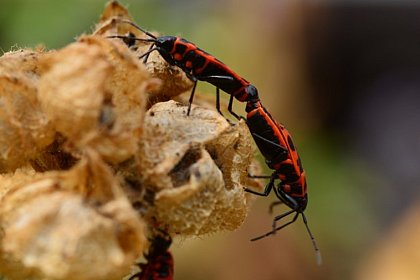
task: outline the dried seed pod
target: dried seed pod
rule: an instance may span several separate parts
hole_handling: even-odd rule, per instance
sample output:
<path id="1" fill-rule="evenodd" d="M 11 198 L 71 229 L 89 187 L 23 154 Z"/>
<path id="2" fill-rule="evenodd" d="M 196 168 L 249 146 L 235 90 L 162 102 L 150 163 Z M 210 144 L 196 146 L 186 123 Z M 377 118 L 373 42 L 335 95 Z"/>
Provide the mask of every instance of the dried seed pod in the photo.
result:
<path id="1" fill-rule="evenodd" d="M 95 148 L 103 156 L 112 162 L 119 162 L 128 158 L 134 154 L 137 150 L 137 140 L 141 136 L 147 96 L 146 91 L 158 87 L 160 83 L 157 79 L 151 78 L 137 57 L 123 45 L 114 43 L 99 37 L 88 37 L 80 38 L 80 42 L 86 43 L 92 46 L 97 45 L 107 53 L 107 58 L 113 66 L 113 71 L 106 81 L 106 92 L 110 92 L 112 95 L 107 108 L 112 110 L 115 119 L 107 133 L 108 137 L 104 138 L 102 134 L 96 140 Z M 103 110 L 101 115 L 104 116 L 107 112 Z M 104 141 L 109 141 L 109 144 Z"/>
<path id="2" fill-rule="evenodd" d="M 0 168 L 0 172 L 12 171 L 21 166 L 27 164 L 30 159 L 34 158 L 39 151 L 48 145 L 53 142 L 55 132 L 51 124 L 44 113 L 41 111 L 37 97 L 37 89 L 34 81 L 21 75 L 13 76 L 0 74 Z"/>
<path id="3" fill-rule="evenodd" d="M 133 20 L 128 10 L 117 1 L 113 0 L 112 0 L 107 3 L 98 23 L 97 26 L 100 26 L 101 25 L 108 21 L 109 19 L 117 17 L 129 20 Z M 98 27 L 95 29 L 97 30 L 99 28 Z"/>
<path id="4" fill-rule="evenodd" d="M 0 269 L 3 274 L 13 279 L 98 279 L 120 279 L 130 271 L 130 266 L 144 251 L 146 243 L 144 225 L 123 194 L 109 169 L 94 152 L 92 152 L 69 171 L 38 173 L 28 170 L 19 171 L 12 175 L 0 176 L 1 193 L 0 216 L 1 226 Z"/>
<path id="5" fill-rule="evenodd" d="M 35 80 L 39 78 L 40 72 L 38 65 L 39 58 L 45 54 L 42 48 L 34 50 L 26 49 L 15 51 L 8 52 L 4 54 L 0 58 L 0 74 L 4 75 L 15 76 L 24 76 L 27 78 Z"/>
<path id="6" fill-rule="evenodd" d="M 157 51 L 151 53 L 148 60 L 146 64 L 146 69 L 150 72 L 152 76 L 160 79 L 163 81 L 161 87 L 157 88 L 154 90 L 150 91 L 151 96 L 150 98 L 154 103 L 159 102 L 166 101 L 175 97 L 183 93 L 192 89 L 193 83 L 185 74 L 179 67 L 169 65 L 161 56 Z"/>
<path id="7" fill-rule="evenodd" d="M 35 157 L 37 153 L 53 141 L 55 133 L 45 114 L 41 111 L 37 95 L 37 83 L 39 74 L 38 60 L 44 53 L 40 50 L 30 50 L 28 49 L 5 53 L 0 59 L 0 168 L 0 172 L 12 171 L 21 166 L 27 164 L 29 160 Z"/>
<path id="8" fill-rule="evenodd" d="M 247 128 L 243 121 L 233 127 L 221 116 L 215 111 L 202 108 L 194 107 L 190 116 L 186 116 L 186 107 L 172 101 L 155 104 L 148 112 L 145 118 L 145 133 L 141 141 L 141 146 L 138 156 L 139 170 L 143 170 L 142 182 L 151 192 L 155 192 L 154 200 L 145 202 L 144 207 L 148 207 L 147 203 L 152 205 L 146 215 L 151 223 L 166 228 L 169 232 L 187 235 L 197 235 L 224 230 L 232 230 L 238 228 L 245 218 L 249 205 L 249 196 L 243 190 L 243 186 L 260 186 L 254 181 L 249 179 L 247 175 L 247 168 L 252 160 L 252 147 Z"/>
<path id="9" fill-rule="evenodd" d="M 39 90 L 42 107 L 55 126 L 56 130 L 68 138 L 69 142 L 80 150 L 86 147 L 93 147 L 109 162 L 116 163 L 124 160 L 133 155 L 137 148 L 137 140 L 140 135 L 145 104 L 145 90 L 152 85 L 157 84 L 155 80 L 151 79 L 135 56 L 124 46 L 107 39 L 95 36 L 84 36 L 74 43 L 61 50 L 48 55 L 40 63 L 45 72 L 40 80 Z"/>
<path id="10" fill-rule="evenodd" d="M 121 24 L 121 20 L 126 20 L 131 21 L 133 20 L 127 9 L 116 1 L 109 1 L 106 5 L 101 17 L 94 30 L 92 35 L 98 35 L 104 37 L 114 35 L 127 35 L 130 33 L 136 37 L 140 38 L 145 35 L 140 31 L 134 27 L 128 24 Z M 130 44 L 137 45 L 138 42 L 131 42 Z"/>
<path id="11" fill-rule="evenodd" d="M 73 43 L 62 50 L 54 52 L 44 57 L 41 62 L 44 73 L 40 81 L 39 88 L 39 96 L 41 103 L 43 109 L 55 125 L 56 130 L 65 136 L 70 139 L 79 139 L 88 132 L 96 130 L 100 119 L 101 108 L 107 96 L 105 96 L 105 82 L 112 70 L 110 65 L 107 61 L 104 52 L 98 47 L 91 47 L 86 44 L 80 43 Z"/>

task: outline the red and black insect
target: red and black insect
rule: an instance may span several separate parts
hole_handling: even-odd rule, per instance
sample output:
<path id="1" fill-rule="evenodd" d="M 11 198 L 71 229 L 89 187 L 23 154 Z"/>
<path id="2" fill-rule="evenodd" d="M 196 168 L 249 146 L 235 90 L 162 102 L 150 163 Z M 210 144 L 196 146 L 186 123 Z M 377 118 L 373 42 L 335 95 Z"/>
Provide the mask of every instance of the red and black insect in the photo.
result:
<path id="1" fill-rule="evenodd" d="M 204 81 L 216 86 L 216 107 L 219 113 L 222 114 L 220 110 L 220 101 L 219 90 L 222 90 L 231 95 L 230 96 L 228 111 L 239 120 L 240 117 L 232 111 L 233 101 L 233 97 L 242 102 L 251 101 L 249 96 L 259 96 L 256 87 L 240 76 L 222 62 L 216 58 L 185 39 L 173 36 L 165 36 L 157 37 L 130 21 L 121 21 L 131 25 L 145 33 L 150 39 L 135 38 L 121 35 L 109 36 L 109 38 L 119 38 L 127 40 L 135 40 L 148 42 L 152 43 L 148 51 L 141 56 L 146 62 L 150 53 L 157 50 L 163 58 L 171 65 L 175 65 L 184 71 L 189 79 L 193 81 L 194 85 L 189 100 L 189 105 L 187 115 L 189 115 L 194 96 L 197 81 Z"/>
<path id="2" fill-rule="evenodd" d="M 271 231 L 258 237 L 251 239 L 252 242 L 273 234 L 277 231 L 295 222 L 300 215 L 301 215 L 316 252 L 318 263 L 321 262 L 320 252 L 313 235 L 309 228 L 306 217 L 304 213 L 308 202 L 307 187 L 307 182 L 300 158 L 290 135 L 284 126 L 276 122 L 259 100 L 255 102 L 247 102 L 246 110 L 247 112 L 247 124 L 258 148 L 264 157 L 269 168 L 274 170 L 271 176 L 251 176 L 255 178 L 265 178 L 270 179 L 263 192 L 259 192 L 249 189 L 245 189 L 245 191 L 262 196 L 268 196 L 273 189 L 279 200 L 270 205 L 270 211 L 275 205 L 284 203 L 292 209 L 274 218 Z M 289 221 L 278 227 L 277 222 L 294 213 L 294 217 Z M 278 178 L 280 182 L 276 188 L 274 184 Z"/>
<path id="3" fill-rule="evenodd" d="M 171 236 L 163 232 L 155 236 L 151 242 L 148 253 L 145 256 L 147 263 L 140 263 L 139 266 L 141 271 L 131 276 L 128 280 L 173 280 L 174 274 L 174 264 L 173 257 L 170 251 L 168 250 L 172 242 Z"/>

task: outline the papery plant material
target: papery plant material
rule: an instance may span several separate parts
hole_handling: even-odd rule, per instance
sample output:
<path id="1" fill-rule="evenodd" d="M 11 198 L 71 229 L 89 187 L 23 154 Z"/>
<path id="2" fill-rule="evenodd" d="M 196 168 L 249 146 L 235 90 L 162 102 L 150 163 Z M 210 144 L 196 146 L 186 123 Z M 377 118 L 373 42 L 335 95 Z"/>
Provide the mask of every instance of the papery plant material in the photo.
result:
<path id="1" fill-rule="evenodd" d="M 186 91 L 192 89 L 193 83 L 179 67 L 169 65 L 160 55 L 156 50 L 149 55 L 146 65 L 146 69 L 150 72 L 153 77 L 158 78 L 163 82 L 160 87 L 152 88 L 148 91 L 150 95 L 149 99 L 153 104 L 160 101 L 166 101 L 177 96 Z M 138 38 L 149 39 L 151 38 L 134 27 L 126 23 L 122 23 L 121 20 L 127 20 L 132 21 L 132 17 L 129 13 L 127 9 L 122 6 L 116 1 L 110 1 L 107 6 L 93 34 L 103 36 L 122 35 L 126 36 L 131 34 Z M 147 52 L 151 44 L 133 40 L 131 48 L 139 56 Z M 159 36 L 156 32 L 154 36 Z M 121 41 L 121 39 L 113 39 L 117 40 Z M 130 42 L 127 38 L 126 42 Z"/>
<path id="2" fill-rule="evenodd" d="M 134 22 L 132 17 L 127 9 L 121 5 L 116 1 L 110 1 L 106 6 L 103 12 L 99 21 L 96 25 L 92 35 L 95 35 L 105 37 L 115 35 L 121 35 L 128 36 L 130 32 L 133 35 L 137 38 L 143 38 L 144 34 L 139 30 L 129 24 L 124 23 L 120 22 L 124 20 Z M 135 41 L 122 39 L 123 40 L 115 40 L 118 42 L 130 42 L 126 44 L 135 49 L 139 47 L 148 48 L 145 46 Z"/>
<path id="3" fill-rule="evenodd" d="M 70 144 L 79 149 L 87 147 L 95 148 L 107 161 L 114 163 L 122 161 L 130 157 L 137 150 L 137 140 L 140 136 L 145 104 L 146 89 L 157 83 L 148 74 L 134 55 L 124 45 L 113 42 L 108 39 L 96 36 L 83 36 L 76 42 L 63 49 L 45 56 L 41 62 L 43 73 L 39 87 L 41 104 L 44 111 L 53 123 L 56 130 L 65 136 Z"/>
<path id="4" fill-rule="evenodd" d="M 239 227 L 245 219 L 249 204 L 249 195 L 243 192 L 243 186 L 261 187 L 253 180 L 248 178 L 247 168 L 251 165 L 253 158 L 251 140 L 245 123 L 242 121 L 232 127 L 218 112 L 194 106 L 190 116 L 185 115 L 187 107 L 173 101 L 164 103 L 158 103 L 149 110 L 145 119 L 145 129 L 137 159 L 140 170 L 144 170 L 141 175 L 141 180 L 148 191 L 154 193 L 153 207 L 146 214 L 150 222 L 166 228 L 168 232 L 186 235 L 197 235 L 224 230 L 233 230 Z M 147 208 L 147 199 L 144 203 Z"/>
<path id="5" fill-rule="evenodd" d="M 13 279 L 23 279 L 32 277 L 36 279 L 118 279 L 127 274 L 131 265 L 140 255 L 146 244 L 145 229 L 144 224 L 130 205 L 108 167 L 100 159 L 95 152 L 91 152 L 69 171 L 55 171 L 43 173 L 36 173 L 28 169 L 19 171 L 14 174 L 0 176 L 0 183 L 2 187 L 0 209 L 0 218 L 2 232 L 0 254 L 1 258 L 0 267 L 1 271 Z"/>
<path id="6" fill-rule="evenodd" d="M 0 59 L 0 172 L 12 171 L 22 165 L 27 164 L 29 160 L 33 158 L 45 147 L 53 142 L 55 133 L 52 126 L 44 112 L 39 108 L 38 91 L 37 87 L 39 74 L 38 59 L 43 53 L 40 51 L 25 50 L 6 53 Z"/>
<path id="7" fill-rule="evenodd" d="M 178 66 L 170 66 L 161 56 L 156 50 L 150 54 L 146 64 L 146 68 L 152 75 L 152 76 L 160 79 L 164 81 L 161 86 L 157 89 L 150 91 L 151 99 L 156 102 L 159 101 L 165 101 L 173 98 L 178 96 L 186 91 L 191 90 L 193 86 L 193 83 Z"/>
<path id="8" fill-rule="evenodd" d="M 117 1 L 111 0 L 106 5 L 104 11 L 103 11 L 98 23 L 96 25 L 95 32 L 99 30 L 105 23 L 114 18 L 117 18 L 129 20 L 133 20 L 132 17 L 129 12 L 128 9 L 123 6 Z M 127 29 L 127 32 L 132 30 L 131 29 Z M 121 26 L 122 29 L 125 26 Z"/>
<path id="9" fill-rule="evenodd" d="M 40 71 L 38 61 L 45 53 L 42 48 L 37 48 L 39 49 L 33 50 L 27 49 L 15 51 L 8 52 L 4 54 L 0 57 L 0 74 L 11 76 L 23 76 L 30 79 L 35 80 L 39 79 Z"/>

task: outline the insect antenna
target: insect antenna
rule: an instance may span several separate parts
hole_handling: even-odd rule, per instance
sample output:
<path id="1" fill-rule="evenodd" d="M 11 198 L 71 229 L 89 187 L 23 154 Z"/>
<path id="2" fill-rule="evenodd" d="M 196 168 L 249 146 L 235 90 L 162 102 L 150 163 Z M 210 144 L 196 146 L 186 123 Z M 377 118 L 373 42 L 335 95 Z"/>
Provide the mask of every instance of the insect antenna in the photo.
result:
<path id="1" fill-rule="evenodd" d="M 150 53 L 152 52 L 161 49 L 158 47 L 154 47 L 154 44 L 152 44 L 148 51 L 144 53 L 140 56 L 139 55 L 138 59 L 142 59 L 144 56 L 144 58 L 143 62 L 146 63 L 148 59 Z"/>
<path id="2" fill-rule="evenodd" d="M 137 29 L 141 31 L 145 34 L 154 39 L 156 39 L 158 38 L 149 32 L 145 30 L 136 24 L 128 20 L 121 20 L 122 23 L 126 23 L 129 24 Z"/>
<path id="3" fill-rule="evenodd" d="M 146 39 L 134 37 L 123 35 L 109 35 L 111 36 L 106 36 L 106 38 L 111 38 L 128 39 L 138 41 L 147 42 L 151 42 L 155 43 L 157 41 L 154 39 Z"/>
<path id="4" fill-rule="evenodd" d="M 319 249 L 315 239 L 308 225 L 306 217 L 304 214 L 305 213 L 301 213 L 303 220 L 304 223 L 308 233 L 311 239 L 316 255 L 317 264 L 320 265 L 322 264 L 322 258 L 321 253 Z"/>

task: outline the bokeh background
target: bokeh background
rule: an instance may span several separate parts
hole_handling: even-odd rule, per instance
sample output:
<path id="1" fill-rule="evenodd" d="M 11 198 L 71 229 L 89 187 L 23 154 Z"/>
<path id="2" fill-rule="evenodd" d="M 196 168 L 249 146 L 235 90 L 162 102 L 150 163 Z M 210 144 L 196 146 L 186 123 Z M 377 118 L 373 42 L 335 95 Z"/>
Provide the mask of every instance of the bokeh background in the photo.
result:
<path id="1" fill-rule="evenodd" d="M 226 280 L 237 279 L 248 280 L 305 279 L 339 280 L 389 279 L 408 280 L 420 279 L 420 121 L 420 1 L 327 0 L 177 0 L 122 0 L 139 24 L 147 29 L 184 37 L 216 56 L 258 87 L 262 100 L 276 118 L 288 127 L 299 149 L 309 182 L 309 204 L 306 215 L 322 252 L 324 263 L 318 268 L 310 240 L 301 221 L 264 240 L 251 243 L 249 239 L 270 230 L 272 217 L 268 213 L 268 206 L 274 197 L 258 199 L 242 228 L 236 231 L 206 236 L 192 240 L 176 240 L 174 246 L 176 279 Z M 60 48 L 73 41 L 76 36 L 91 31 L 105 4 L 105 0 L 67 0 L 0 0 L 0 49 L 6 51 L 43 44 L 49 49 Z M 200 82 L 199 91 L 213 94 L 214 89 Z M 236 112 L 243 112 L 243 105 L 237 103 Z M 276 211 L 286 210 L 280 207 Z"/>

